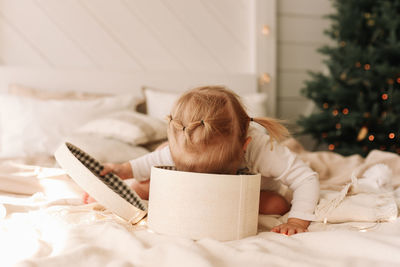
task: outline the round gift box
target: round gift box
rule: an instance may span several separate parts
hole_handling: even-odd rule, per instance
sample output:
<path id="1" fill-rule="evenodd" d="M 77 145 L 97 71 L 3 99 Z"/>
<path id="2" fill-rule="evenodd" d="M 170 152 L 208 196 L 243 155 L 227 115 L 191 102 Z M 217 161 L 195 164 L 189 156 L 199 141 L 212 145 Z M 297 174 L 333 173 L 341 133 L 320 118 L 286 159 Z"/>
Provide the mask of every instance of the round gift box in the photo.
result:
<path id="1" fill-rule="evenodd" d="M 152 168 L 151 173 L 148 213 L 148 228 L 157 233 L 194 239 L 209 238 L 224 241 L 240 239 L 257 233 L 261 174 L 245 174 L 231 175 L 198 173 L 177 171 L 172 167 L 161 166 Z"/>
<path id="2" fill-rule="evenodd" d="M 132 223 L 136 223 L 142 219 L 147 213 L 147 206 L 135 192 L 122 180 L 113 173 L 109 173 L 103 176 L 99 173 L 105 168 L 95 159 L 77 147 L 69 143 L 64 143 L 59 147 L 55 153 L 55 158 L 59 164 L 76 183 L 97 201 L 109 210 L 113 212 L 117 215 Z"/>

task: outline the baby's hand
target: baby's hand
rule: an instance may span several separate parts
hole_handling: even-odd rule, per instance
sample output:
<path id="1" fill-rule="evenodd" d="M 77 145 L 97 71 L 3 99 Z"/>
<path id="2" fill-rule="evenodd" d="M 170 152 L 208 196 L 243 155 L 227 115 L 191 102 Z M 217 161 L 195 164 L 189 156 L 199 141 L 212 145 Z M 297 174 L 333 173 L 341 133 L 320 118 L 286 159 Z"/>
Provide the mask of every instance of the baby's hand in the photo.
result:
<path id="1" fill-rule="evenodd" d="M 308 231 L 307 229 L 310 223 L 311 222 L 295 218 L 289 218 L 287 223 L 282 224 L 274 227 L 270 230 L 273 232 L 285 234 L 290 236 L 291 235 L 299 233 L 307 232 Z"/>
<path id="2" fill-rule="evenodd" d="M 122 179 L 134 178 L 133 177 L 133 172 L 131 166 L 129 162 L 125 162 L 127 163 L 118 164 L 112 163 L 107 163 L 103 164 L 104 168 L 99 174 L 103 176 L 110 172 L 112 172 L 118 176 Z M 89 194 L 85 192 L 83 196 L 83 202 L 87 204 L 94 202 L 96 202 L 96 200 L 89 195 Z"/>
<path id="3" fill-rule="evenodd" d="M 110 172 L 112 172 L 118 176 L 122 179 L 134 178 L 133 177 L 133 172 L 131 166 L 129 162 L 124 162 L 126 163 L 119 164 L 111 163 L 107 163 L 103 164 L 104 168 L 101 172 L 100 175 L 104 175 L 103 176 Z"/>

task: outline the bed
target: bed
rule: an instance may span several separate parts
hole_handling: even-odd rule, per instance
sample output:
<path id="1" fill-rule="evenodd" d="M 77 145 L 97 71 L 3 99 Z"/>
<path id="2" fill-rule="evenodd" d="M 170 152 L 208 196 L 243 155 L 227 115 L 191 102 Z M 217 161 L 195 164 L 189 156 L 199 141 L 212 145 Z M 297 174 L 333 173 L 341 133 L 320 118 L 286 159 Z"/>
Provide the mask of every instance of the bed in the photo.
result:
<path id="1" fill-rule="evenodd" d="M 284 144 L 320 174 L 321 200 L 317 208 L 318 221 L 312 223 L 307 233 L 287 236 L 270 232 L 271 228 L 285 221 L 287 216 L 258 216 L 258 235 L 239 240 L 222 242 L 208 238 L 194 240 L 157 234 L 149 231 L 145 220 L 133 225 L 110 212 L 98 203 L 83 204 L 83 191 L 55 162 L 53 152 L 61 142 L 68 141 L 78 146 L 102 162 L 122 162 L 148 153 L 166 138 L 164 117 L 179 94 L 192 87 L 210 84 L 225 85 L 240 95 L 252 116 L 274 115 L 276 96 L 276 1 L 166 1 L 152 1 L 152 6 L 140 1 L 23 1 L 3 0 L 0 12 L 0 31 L 3 44 L 0 56 L 0 266 L 314 266 L 400 266 L 400 220 L 397 212 L 400 202 L 400 155 L 374 150 L 365 159 L 358 156 L 343 157 L 331 152 L 309 152 L 294 139 L 287 139 Z M 279 192 L 290 199 L 290 191 L 280 186 Z M 130 32 L 134 30 L 138 38 L 131 38 Z M 200 40 L 219 40 L 205 44 Z"/>
<path id="2" fill-rule="evenodd" d="M 308 152 L 294 139 L 285 140 L 285 144 L 320 174 L 321 186 L 321 200 L 318 208 L 319 220 L 311 224 L 308 233 L 289 236 L 268 232 L 272 227 L 284 221 L 286 217 L 259 215 L 258 235 L 235 241 L 221 242 L 206 238 L 198 240 L 172 237 L 153 233 L 147 229 L 146 220 L 134 225 L 130 224 L 106 209 L 98 203 L 84 204 L 82 200 L 83 191 L 57 164 L 49 151 L 58 143 L 50 141 L 34 147 L 31 143 L 68 132 L 70 140 L 79 144 L 102 161 L 122 161 L 142 155 L 154 149 L 154 142 L 166 140 L 165 124 L 159 114 L 161 108 L 167 108 L 181 92 L 155 88 L 166 83 L 156 84 L 149 88 L 141 88 L 149 82 L 128 75 L 114 74 L 103 75 L 101 79 L 93 79 L 89 85 L 88 73 L 52 72 L 52 77 L 57 77 L 45 86 L 49 72 L 27 69 L 1 68 L 3 80 L 8 86 L 4 87 L 2 97 L 7 96 L 7 104 L 2 99 L 2 158 L 0 162 L 0 233 L 1 263 L 5 266 L 168 266 L 262 266 L 266 265 L 281 266 L 395 266 L 400 264 L 400 220 L 398 216 L 398 206 L 400 202 L 400 155 L 375 150 L 365 159 L 355 155 L 346 158 L 331 152 Z M 261 98 L 257 90 L 240 92 L 243 83 L 248 88 L 256 84 L 254 76 L 237 76 L 233 79 L 224 75 L 212 78 L 198 77 L 170 86 L 183 89 L 206 81 L 227 84 L 243 96 L 244 101 L 254 109 L 256 105 L 254 101 Z M 103 85 L 116 78 L 130 90 L 122 87 L 111 94 Z M 144 101 L 158 103 L 157 108 L 147 105 L 148 114 L 142 114 L 133 109 Z M 53 128 L 61 127 L 58 131 L 43 131 L 31 124 L 49 125 L 49 118 L 53 120 Z M 57 115 L 59 120 L 66 119 L 70 127 L 78 130 L 64 129 L 54 119 L 53 115 Z M 15 129 L 11 128 L 4 129 L 4 120 L 11 117 Z M 68 116 L 64 116 L 67 106 L 76 102 L 83 105 L 67 111 Z M 85 117 L 94 106 L 98 111 L 95 117 Z M 115 130 L 103 130 L 112 122 Z M 23 133 L 15 130 L 18 126 L 25 125 Z M 130 136 L 120 134 L 122 126 Z M 86 84 L 78 88 L 84 75 Z M 160 107 L 160 96 L 167 107 Z M 78 126 L 73 120 L 84 120 Z M 65 89 L 79 88 L 72 92 Z M 281 194 L 289 193 L 282 188 Z M 57 84 L 65 86 L 60 89 Z M 45 107 L 42 111 L 39 104 Z"/>

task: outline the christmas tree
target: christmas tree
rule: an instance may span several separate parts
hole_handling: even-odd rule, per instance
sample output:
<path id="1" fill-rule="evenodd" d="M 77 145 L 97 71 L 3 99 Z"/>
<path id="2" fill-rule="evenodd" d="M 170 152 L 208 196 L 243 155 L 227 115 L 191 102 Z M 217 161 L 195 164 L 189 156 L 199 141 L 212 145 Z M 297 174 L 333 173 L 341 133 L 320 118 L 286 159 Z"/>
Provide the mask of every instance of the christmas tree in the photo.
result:
<path id="1" fill-rule="evenodd" d="M 308 117 L 301 117 L 298 122 L 302 129 L 302 134 L 309 134 L 319 142 L 327 144 L 329 149 L 344 155 L 357 154 L 365 156 L 369 151 L 376 149 L 400 153 L 400 0 L 334 0 L 333 4 L 337 12 L 327 17 L 332 21 L 331 27 L 324 32 L 334 40 L 334 44 L 325 46 L 319 49 L 320 53 L 327 55 L 324 61 L 330 74 L 318 72 L 310 72 L 311 78 L 306 82 L 302 92 L 306 97 L 314 101 L 319 110 Z"/>

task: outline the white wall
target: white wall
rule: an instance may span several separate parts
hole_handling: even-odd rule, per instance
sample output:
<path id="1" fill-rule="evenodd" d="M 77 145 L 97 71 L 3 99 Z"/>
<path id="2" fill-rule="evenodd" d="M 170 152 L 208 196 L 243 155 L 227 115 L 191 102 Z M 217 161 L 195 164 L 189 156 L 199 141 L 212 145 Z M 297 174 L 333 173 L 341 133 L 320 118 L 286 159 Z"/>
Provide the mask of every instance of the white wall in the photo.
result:
<path id="1" fill-rule="evenodd" d="M 127 72 L 142 71 L 198 71 L 228 73 L 250 73 L 254 71 L 253 9 L 253 1 L 241 0 L 220 0 L 216 1 L 200 0 L 82 0 L 0 0 L 0 65 L 38 68 L 113 71 Z"/>
<path id="2" fill-rule="evenodd" d="M 328 28 L 330 24 L 330 20 L 322 18 L 323 15 L 335 12 L 329 0 L 278 0 L 278 64 L 278 116 L 291 122 L 295 122 L 299 114 L 303 114 L 306 111 L 310 104 L 309 100 L 301 96 L 300 91 L 303 86 L 304 80 L 308 79 L 307 70 L 319 71 L 323 69 L 322 59 L 322 55 L 315 50 L 324 44 L 331 42 L 329 38 L 323 34 L 323 30 Z"/>

